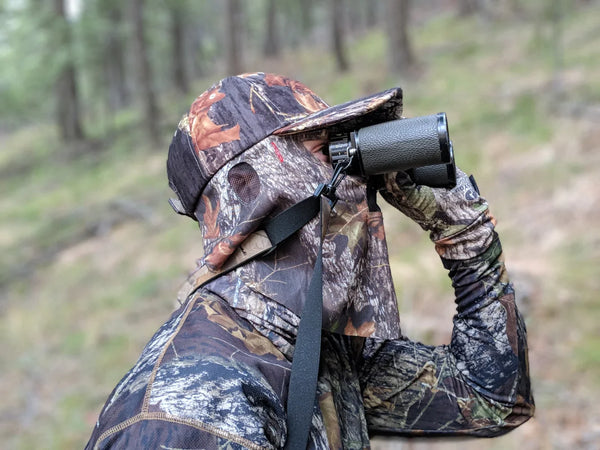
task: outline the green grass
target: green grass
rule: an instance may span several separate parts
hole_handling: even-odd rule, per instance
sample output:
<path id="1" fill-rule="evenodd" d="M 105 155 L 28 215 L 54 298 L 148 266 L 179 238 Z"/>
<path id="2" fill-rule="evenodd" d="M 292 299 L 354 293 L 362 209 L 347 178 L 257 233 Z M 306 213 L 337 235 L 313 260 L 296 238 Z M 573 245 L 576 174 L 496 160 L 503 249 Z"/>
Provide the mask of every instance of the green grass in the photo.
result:
<path id="1" fill-rule="evenodd" d="M 576 346 L 575 351 L 575 355 L 577 362 L 577 370 L 585 375 L 590 376 L 592 381 L 596 384 L 595 389 L 600 388 L 600 378 L 598 375 L 598 367 L 600 367 L 600 336 L 596 335 L 592 336 L 587 336 L 586 339 Z"/>

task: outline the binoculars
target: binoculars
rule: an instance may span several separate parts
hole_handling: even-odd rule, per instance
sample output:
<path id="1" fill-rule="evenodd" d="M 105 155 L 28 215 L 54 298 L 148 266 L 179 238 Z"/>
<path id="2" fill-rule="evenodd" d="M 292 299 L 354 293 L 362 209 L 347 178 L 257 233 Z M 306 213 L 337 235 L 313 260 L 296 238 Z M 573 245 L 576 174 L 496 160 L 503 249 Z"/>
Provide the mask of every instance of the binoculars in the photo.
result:
<path id="1" fill-rule="evenodd" d="M 451 188 L 456 185 L 456 171 L 452 143 L 450 141 L 446 113 L 439 113 L 433 115 L 394 120 L 369 126 L 341 135 L 334 136 L 330 141 L 328 150 L 331 161 L 335 168 L 339 164 L 346 164 L 346 174 L 367 176 L 399 171 L 405 171 L 416 184 L 438 187 Z"/>

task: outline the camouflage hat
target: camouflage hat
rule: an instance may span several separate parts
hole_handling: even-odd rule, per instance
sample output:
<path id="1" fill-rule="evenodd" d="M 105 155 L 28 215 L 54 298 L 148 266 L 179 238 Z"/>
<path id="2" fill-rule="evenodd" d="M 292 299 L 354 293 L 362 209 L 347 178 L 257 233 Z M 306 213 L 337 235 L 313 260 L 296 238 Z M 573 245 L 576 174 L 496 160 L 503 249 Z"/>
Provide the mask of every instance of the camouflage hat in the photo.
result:
<path id="1" fill-rule="evenodd" d="M 255 73 L 229 77 L 222 80 L 195 99 L 189 111 L 180 122 L 169 149 L 167 168 L 169 184 L 179 198 L 171 203 L 179 212 L 195 219 L 194 212 L 202 191 L 211 178 L 224 164 L 270 135 L 283 135 L 309 132 L 326 128 L 336 132 L 349 131 L 359 127 L 400 117 L 402 108 L 402 92 L 400 88 L 394 88 L 357 100 L 330 107 L 304 84 L 276 74 Z"/>

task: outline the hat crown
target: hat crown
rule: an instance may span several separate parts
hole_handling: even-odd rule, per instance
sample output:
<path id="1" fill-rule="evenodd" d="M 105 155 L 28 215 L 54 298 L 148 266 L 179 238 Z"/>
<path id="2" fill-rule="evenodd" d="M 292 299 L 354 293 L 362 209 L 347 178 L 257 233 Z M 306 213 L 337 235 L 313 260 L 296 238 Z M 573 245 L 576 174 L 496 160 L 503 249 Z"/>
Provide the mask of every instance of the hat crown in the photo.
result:
<path id="1" fill-rule="evenodd" d="M 335 133 L 348 131 L 367 125 L 400 118 L 402 110 L 402 89 L 394 88 L 342 104 L 330 107 L 304 84 L 280 75 L 264 73 L 254 73 L 225 78 L 196 98 L 189 111 L 180 122 L 169 149 L 167 172 L 170 186 L 178 196 L 180 207 L 177 211 L 194 218 L 195 209 L 203 189 L 215 173 L 229 161 L 272 134 L 281 135 L 305 132 L 327 128 Z"/>
<path id="2" fill-rule="evenodd" d="M 169 149 L 167 168 L 170 187 L 177 193 L 185 214 L 192 216 L 200 194 L 212 176 L 227 162 L 278 130 L 329 106 L 306 86 L 300 82 L 275 74 L 256 73 L 228 77 L 217 83 L 194 100 L 189 111 L 180 122 Z"/>

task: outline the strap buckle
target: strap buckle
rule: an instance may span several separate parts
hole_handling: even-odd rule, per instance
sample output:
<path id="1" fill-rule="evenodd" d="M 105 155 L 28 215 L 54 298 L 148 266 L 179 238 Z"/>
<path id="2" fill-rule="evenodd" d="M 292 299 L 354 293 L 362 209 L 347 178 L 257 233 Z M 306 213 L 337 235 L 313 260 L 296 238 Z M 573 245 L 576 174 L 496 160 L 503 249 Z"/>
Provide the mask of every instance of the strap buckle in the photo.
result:
<path id="1" fill-rule="evenodd" d="M 314 197 L 325 196 L 329 201 L 331 208 L 333 208 L 337 202 L 336 190 L 339 185 L 346 175 L 346 171 L 351 165 L 354 157 L 352 155 L 348 160 L 341 161 L 336 164 L 332 178 L 328 183 L 320 183 L 313 194 Z"/>

